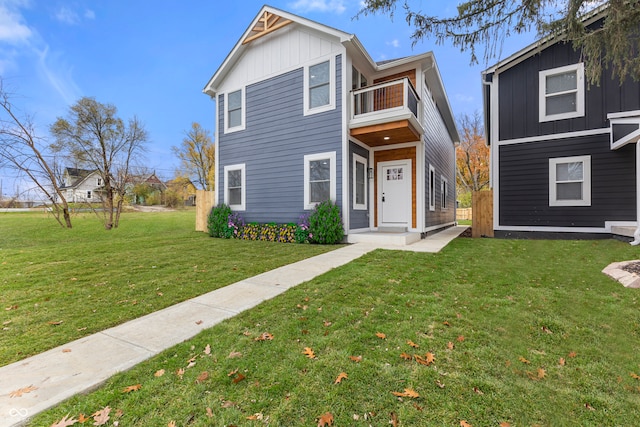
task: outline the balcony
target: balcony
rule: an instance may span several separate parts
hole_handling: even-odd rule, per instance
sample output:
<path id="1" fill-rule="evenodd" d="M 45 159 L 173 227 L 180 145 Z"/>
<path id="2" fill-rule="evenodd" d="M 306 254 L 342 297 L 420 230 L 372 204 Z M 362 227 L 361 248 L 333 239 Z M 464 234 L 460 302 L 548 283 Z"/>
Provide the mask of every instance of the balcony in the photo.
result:
<path id="1" fill-rule="evenodd" d="M 418 119 L 419 115 L 419 98 L 413 86 L 407 77 L 374 85 L 353 91 L 351 96 L 350 135 L 370 146 L 377 146 L 419 141 L 424 131 Z"/>

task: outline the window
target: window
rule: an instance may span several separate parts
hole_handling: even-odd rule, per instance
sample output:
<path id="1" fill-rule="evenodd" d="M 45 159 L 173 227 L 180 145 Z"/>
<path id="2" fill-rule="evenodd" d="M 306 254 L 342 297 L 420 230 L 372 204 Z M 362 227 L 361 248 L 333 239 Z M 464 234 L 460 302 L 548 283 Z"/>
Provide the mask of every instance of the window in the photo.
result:
<path id="1" fill-rule="evenodd" d="M 435 170 L 433 166 L 429 164 L 429 210 L 431 211 L 435 211 L 436 198 L 435 191 L 436 187 L 435 180 Z"/>
<path id="2" fill-rule="evenodd" d="M 591 156 L 574 156 L 576 157 L 553 158 L 549 159 L 549 206 L 591 206 Z"/>
<path id="3" fill-rule="evenodd" d="M 367 205 L 366 183 L 367 181 L 367 161 L 365 158 L 354 153 L 353 156 L 353 210 L 367 210 Z"/>
<path id="4" fill-rule="evenodd" d="M 96 181 L 97 186 L 101 186 L 103 185 L 102 178 L 97 178 Z"/>
<path id="5" fill-rule="evenodd" d="M 89 189 L 87 192 L 87 199 L 91 199 L 92 197 L 92 193 Z"/>
<path id="6" fill-rule="evenodd" d="M 225 133 L 245 129 L 245 98 L 244 89 L 240 89 L 235 91 L 225 94 Z"/>
<path id="7" fill-rule="evenodd" d="M 307 115 L 330 110 L 335 108 L 335 80 L 334 76 L 335 72 L 335 61 L 333 57 L 322 62 L 308 66 L 304 68 L 304 114 Z"/>
<path id="8" fill-rule="evenodd" d="M 365 76 L 357 69 L 354 67 L 352 67 L 352 90 L 354 90 L 362 88 L 367 86 L 367 80 Z"/>
<path id="9" fill-rule="evenodd" d="M 448 188 L 448 180 L 443 176 L 441 176 L 441 209 L 447 209 Z"/>
<path id="10" fill-rule="evenodd" d="M 245 164 L 240 164 L 238 165 L 224 166 L 224 173 L 225 183 L 224 192 L 224 202 L 234 210 L 245 210 L 246 204 L 246 181 Z"/>
<path id="11" fill-rule="evenodd" d="M 335 201 L 336 197 L 336 152 L 329 152 L 304 156 L 304 209 L 313 209 L 317 204 L 327 200 Z"/>
<path id="12" fill-rule="evenodd" d="M 541 122 L 584 116 L 584 64 L 581 63 L 539 72 L 539 121 Z"/>

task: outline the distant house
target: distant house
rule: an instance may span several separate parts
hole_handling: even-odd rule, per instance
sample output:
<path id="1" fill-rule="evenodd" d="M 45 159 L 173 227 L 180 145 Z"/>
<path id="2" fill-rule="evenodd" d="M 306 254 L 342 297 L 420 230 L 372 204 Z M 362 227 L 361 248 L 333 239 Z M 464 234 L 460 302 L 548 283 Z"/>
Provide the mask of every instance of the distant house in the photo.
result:
<path id="1" fill-rule="evenodd" d="M 354 241 L 365 232 L 394 231 L 419 236 L 455 224 L 455 143 L 460 139 L 433 52 L 429 52 L 390 61 L 374 62 L 356 36 L 272 7 L 264 5 L 204 88 L 204 92 L 215 99 L 217 108 L 216 145 L 216 203 L 227 203 L 247 221 L 293 223 L 321 202 L 331 200 L 341 207 L 347 240 Z"/>
<path id="2" fill-rule="evenodd" d="M 587 85 L 581 53 L 560 38 L 550 38 L 539 41 L 482 72 L 487 140 L 491 148 L 492 182 L 494 193 L 494 230 L 496 236 L 562 235 L 583 236 L 632 235 L 639 224 L 640 156 L 637 147 L 640 137 L 640 83 L 630 78 L 622 82 L 611 78 L 611 67 L 603 71 L 601 80 L 595 85 Z M 601 9 L 589 17 L 586 24 L 600 26 L 607 10 Z"/>
<path id="3" fill-rule="evenodd" d="M 150 174 L 136 175 L 132 175 L 128 178 L 125 186 L 126 196 L 130 199 L 132 204 L 137 204 L 141 205 L 150 204 L 163 204 L 163 196 L 167 189 L 167 185 L 158 178 L 154 172 Z"/>
<path id="4" fill-rule="evenodd" d="M 101 192 L 104 184 L 103 180 L 98 170 L 93 170 L 73 168 L 65 168 L 62 180 L 61 190 L 66 200 L 71 203 L 78 202 L 99 202 L 100 198 L 98 193 Z"/>

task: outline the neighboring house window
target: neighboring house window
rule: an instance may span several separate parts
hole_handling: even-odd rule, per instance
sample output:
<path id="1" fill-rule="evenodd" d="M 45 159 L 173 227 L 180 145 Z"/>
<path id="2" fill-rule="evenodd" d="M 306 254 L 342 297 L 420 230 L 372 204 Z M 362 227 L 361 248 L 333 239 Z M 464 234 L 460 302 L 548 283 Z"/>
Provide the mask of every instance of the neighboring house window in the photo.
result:
<path id="1" fill-rule="evenodd" d="M 242 211 L 246 209 L 246 173 L 245 164 L 224 166 L 224 175 L 225 179 L 224 198 L 225 204 L 229 205 L 232 210 L 240 210 Z"/>
<path id="2" fill-rule="evenodd" d="M 333 57 L 322 62 L 304 67 L 304 115 L 312 114 L 330 110 L 335 108 L 335 61 Z"/>
<path id="3" fill-rule="evenodd" d="M 431 211 L 435 211 L 436 197 L 435 192 L 436 188 L 435 177 L 435 170 L 433 166 L 429 164 L 429 210 Z"/>
<path id="4" fill-rule="evenodd" d="M 541 122 L 584 116 L 585 93 L 584 84 L 584 63 L 575 64 L 539 72 L 539 121 Z"/>
<path id="5" fill-rule="evenodd" d="M 304 209 L 313 209 L 317 204 L 327 200 L 335 201 L 336 197 L 336 152 L 329 152 L 304 156 Z"/>
<path id="6" fill-rule="evenodd" d="M 353 210 L 367 210 L 366 182 L 367 176 L 366 170 L 367 160 L 363 157 L 353 153 Z"/>
<path id="7" fill-rule="evenodd" d="M 103 185 L 102 178 L 97 178 L 96 180 L 97 186 L 101 186 Z"/>
<path id="8" fill-rule="evenodd" d="M 235 91 L 225 94 L 225 133 L 245 129 L 245 93 L 243 88 Z"/>
<path id="9" fill-rule="evenodd" d="M 441 209 L 447 209 L 448 188 L 448 180 L 443 176 L 441 176 Z"/>
<path id="10" fill-rule="evenodd" d="M 87 199 L 91 199 L 92 197 L 92 193 L 89 189 L 87 192 Z"/>
<path id="11" fill-rule="evenodd" d="M 549 159 L 549 206 L 591 206 L 591 156 L 580 156 Z"/>

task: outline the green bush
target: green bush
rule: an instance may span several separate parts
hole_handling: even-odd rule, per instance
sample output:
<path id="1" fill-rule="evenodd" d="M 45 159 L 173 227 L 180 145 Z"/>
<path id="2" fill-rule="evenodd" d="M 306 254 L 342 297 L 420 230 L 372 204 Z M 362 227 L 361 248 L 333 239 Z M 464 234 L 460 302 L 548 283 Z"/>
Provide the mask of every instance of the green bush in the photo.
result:
<path id="1" fill-rule="evenodd" d="M 232 236 L 228 235 L 228 219 L 232 212 L 230 207 L 225 204 L 221 204 L 213 207 L 208 217 L 208 229 L 210 237 L 228 238 Z"/>
<path id="2" fill-rule="evenodd" d="M 312 243 L 327 244 L 336 244 L 341 242 L 344 236 L 344 230 L 341 217 L 340 208 L 330 201 L 326 201 L 317 205 L 315 209 L 309 217 L 309 237 Z"/>

